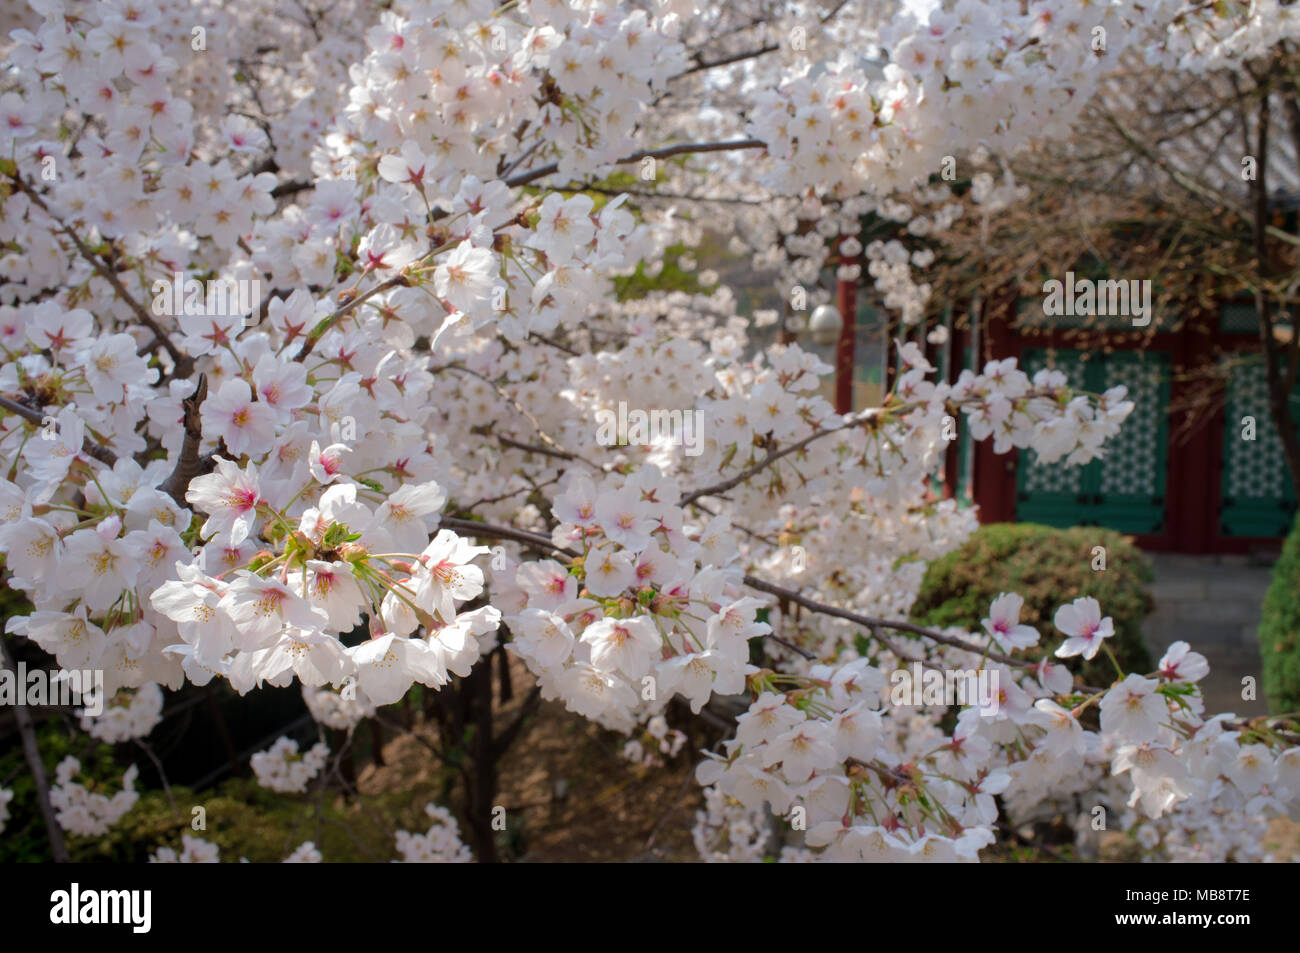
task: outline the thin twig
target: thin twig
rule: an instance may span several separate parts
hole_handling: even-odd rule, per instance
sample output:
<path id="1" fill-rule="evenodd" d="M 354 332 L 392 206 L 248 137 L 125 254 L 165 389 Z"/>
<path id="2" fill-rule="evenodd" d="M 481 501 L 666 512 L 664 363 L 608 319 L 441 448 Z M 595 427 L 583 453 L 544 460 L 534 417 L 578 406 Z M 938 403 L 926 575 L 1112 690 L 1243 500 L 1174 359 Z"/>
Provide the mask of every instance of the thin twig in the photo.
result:
<path id="1" fill-rule="evenodd" d="M 852 421 L 832 427 L 819 429 L 806 437 L 779 450 L 772 450 L 761 460 L 728 479 L 712 485 L 701 488 L 683 495 L 678 502 L 678 507 L 684 507 L 705 496 L 713 496 L 731 489 L 765 469 L 778 460 L 803 449 L 818 439 L 866 422 L 874 417 L 870 411 L 856 416 Z"/>
<path id="2" fill-rule="evenodd" d="M 976 654 L 983 654 L 983 649 L 976 645 L 909 622 L 873 618 L 849 610 L 819 602 L 804 596 L 795 590 L 782 587 L 750 575 L 744 575 L 744 583 L 751 588 L 786 599 L 812 611 L 854 622 L 874 631 L 879 628 L 887 628 L 926 638 L 938 643 Z M 990 650 L 986 657 L 1000 663 L 1018 667 L 1033 667 L 1033 663 L 1015 659 Z"/>
<path id="3" fill-rule="evenodd" d="M 171 809 L 174 816 L 179 814 L 173 794 L 162 764 L 153 750 L 142 738 L 136 738 L 135 742 L 152 762 L 158 774 Z"/>
<path id="4" fill-rule="evenodd" d="M 18 415 L 37 426 L 42 428 L 46 423 L 46 416 L 39 411 L 0 396 L 0 407 Z M 95 442 L 87 435 L 83 440 L 82 450 L 88 455 L 109 466 L 116 464 L 117 456 L 113 451 Z"/>
<path id="5" fill-rule="evenodd" d="M 576 559 L 580 554 L 571 549 L 555 545 L 550 538 L 542 535 L 510 527 L 444 516 L 439 522 L 440 527 L 451 529 L 459 533 L 484 538 L 506 539 L 525 544 L 546 551 L 551 551 L 563 554 Z"/>
<path id="6" fill-rule="evenodd" d="M 49 782 L 41 756 L 34 724 L 26 705 L 19 701 L 14 710 L 25 759 L 31 772 L 36 792 L 38 807 L 47 831 L 53 861 L 57 863 L 67 863 L 71 860 L 61 828 L 58 823 L 49 795 Z M 3 656 L 4 666 L 16 674 L 18 669 L 5 638 L 0 635 L 0 652 Z"/>
<path id="7" fill-rule="evenodd" d="M 645 158 L 667 158 L 684 154 L 767 148 L 767 144 L 757 139 L 747 139 L 722 142 L 696 143 L 685 143 L 653 150 L 643 150 L 616 161 L 610 164 L 618 165 L 638 162 Z M 558 171 L 559 166 L 556 161 L 503 180 L 508 187 L 516 187 L 528 184 Z"/>
<path id="8" fill-rule="evenodd" d="M 11 177 L 19 189 L 38 207 L 48 215 L 55 224 L 74 244 L 80 254 L 111 287 L 120 299 L 129 306 L 139 321 L 154 333 L 154 341 L 143 349 L 146 353 L 154 346 L 161 344 L 170 356 L 176 369 L 174 376 L 184 378 L 191 374 L 194 362 L 193 358 L 183 353 L 173 344 L 165 331 L 148 311 L 127 291 L 116 274 L 81 239 L 72 228 L 56 216 L 39 194 L 28 185 L 17 173 Z"/>

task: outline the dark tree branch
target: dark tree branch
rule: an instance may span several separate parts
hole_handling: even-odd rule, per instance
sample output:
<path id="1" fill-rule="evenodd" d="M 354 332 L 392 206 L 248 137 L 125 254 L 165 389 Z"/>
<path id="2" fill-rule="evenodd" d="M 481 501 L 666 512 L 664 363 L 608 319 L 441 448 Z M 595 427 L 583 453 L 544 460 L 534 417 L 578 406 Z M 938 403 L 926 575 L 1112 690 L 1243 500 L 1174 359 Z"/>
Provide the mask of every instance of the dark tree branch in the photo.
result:
<path id="1" fill-rule="evenodd" d="M 295 180 L 279 184 L 271 189 L 271 197 L 276 198 L 297 194 L 297 193 L 308 189 L 314 187 L 314 182 Z"/>
<path id="2" fill-rule="evenodd" d="M 669 78 L 669 83 L 696 73 L 758 57 L 780 49 L 779 44 L 769 43 L 760 47 L 723 56 L 713 60 L 705 60 L 698 53 L 695 65 Z"/>
<path id="3" fill-rule="evenodd" d="M 774 595 L 821 614 L 843 619 L 863 626 L 875 633 L 882 628 L 891 629 L 928 639 L 935 642 L 976 654 L 983 654 L 982 647 L 913 623 L 873 618 L 842 608 L 815 601 L 794 590 L 779 586 L 750 575 L 745 575 L 744 583 L 751 588 Z M 1034 667 L 1032 663 L 989 651 L 987 657 L 1002 664 L 1020 668 Z"/>
<path id="4" fill-rule="evenodd" d="M 540 704 L 541 696 L 541 686 L 534 686 L 524 700 L 519 711 L 511 722 L 492 744 L 491 749 L 493 757 L 499 758 L 504 755 L 517 738 L 528 718 L 535 714 Z"/>
<path id="5" fill-rule="evenodd" d="M 751 149 L 766 149 L 766 143 L 755 139 L 721 142 L 697 143 L 686 143 L 653 150 L 644 150 L 615 161 L 615 165 L 634 163 L 648 157 L 657 158 L 666 158 L 686 154 Z M 516 187 L 528 184 L 558 171 L 558 163 L 553 162 L 546 165 L 513 176 L 505 180 L 505 184 L 510 187 Z"/>
<path id="6" fill-rule="evenodd" d="M 505 446 L 528 453 L 534 453 L 570 461 L 576 459 L 574 455 L 566 451 L 552 449 L 544 446 L 523 443 L 502 435 L 497 435 L 498 442 Z"/>
<path id="7" fill-rule="evenodd" d="M 71 227 L 60 220 L 51 210 L 43 198 L 16 173 L 11 177 L 17 187 L 21 191 L 54 222 L 58 229 L 71 240 L 81 255 L 112 288 L 118 297 L 128 305 L 138 320 L 154 334 L 154 340 L 142 350 L 147 353 L 160 343 L 170 356 L 175 367 L 174 377 L 187 378 L 193 370 L 194 359 L 179 350 L 171 341 L 167 334 L 150 313 L 127 291 L 114 271 L 107 266 L 81 239 Z"/>
<path id="8" fill-rule="evenodd" d="M 310 355 L 323 335 L 340 319 L 369 299 L 391 288 L 409 285 L 409 280 L 404 273 L 400 273 L 377 284 L 366 292 L 351 298 L 334 312 L 322 320 L 306 335 L 303 343 L 294 358 L 294 362 L 302 362 Z"/>
<path id="9" fill-rule="evenodd" d="M 763 459 L 724 481 L 692 491 L 682 496 L 678 502 L 678 506 L 684 507 L 700 498 L 725 492 L 759 473 L 781 458 L 801 450 L 820 438 L 837 432 L 855 424 L 862 423 L 870 417 L 862 417 L 851 423 L 818 430 L 798 441 L 778 450 L 770 450 Z"/>
<path id="10" fill-rule="evenodd" d="M 41 757 L 34 724 L 26 705 L 18 703 L 14 710 L 25 759 L 31 772 L 36 792 L 38 807 L 47 831 L 53 861 L 57 863 L 67 863 L 71 860 L 61 828 L 58 823 L 49 795 L 50 791 L 49 780 Z M 17 676 L 17 668 L 6 639 L 0 634 L 0 651 L 3 655 L 4 666 Z"/>
<path id="11" fill-rule="evenodd" d="M 39 411 L 4 397 L 0 397 L 0 407 L 20 416 L 39 427 L 44 426 L 46 415 Z M 113 451 L 94 442 L 88 436 L 83 439 L 82 451 L 110 467 L 116 463 L 117 457 Z"/>
<path id="12" fill-rule="evenodd" d="M 522 543 L 544 552 L 548 551 L 557 552 L 576 559 L 580 554 L 571 549 L 555 545 L 549 537 L 534 533 L 509 527 L 444 516 L 439 523 L 440 527 L 451 529 L 461 534 L 485 538 L 505 539 Z"/>
<path id="13" fill-rule="evenodd" d="M 199 451 L 202 439 L 201 406 L 207 395 L 206 375 L 200 374 L 197 385 L 191 396 L 183 400 L 183 425 L 185 432 L 182 448 L 174 469 L 160 489 L 167 494 L 181 507 L 188 506 L 185 495 L 191 481 L 211 467 L 211 461 L 201 458 Z"/>

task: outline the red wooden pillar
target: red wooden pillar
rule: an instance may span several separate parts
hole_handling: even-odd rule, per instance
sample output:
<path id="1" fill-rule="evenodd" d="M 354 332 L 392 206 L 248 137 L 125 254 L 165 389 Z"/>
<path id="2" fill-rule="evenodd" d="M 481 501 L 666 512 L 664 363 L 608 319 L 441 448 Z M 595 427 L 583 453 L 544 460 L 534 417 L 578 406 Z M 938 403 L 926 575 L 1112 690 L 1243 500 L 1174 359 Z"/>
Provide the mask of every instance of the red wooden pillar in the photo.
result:
<path id="1" fill-rule="evenodd" d="M 1194 404 L 1193 399 L 1204 386 L 1203 382 L 1190 379 L 1189 373 L 1208 360 L 1217 338 L 1218 310 L 1202 308 L 1198 303 L 1185 314 L 1182 328 L 1176 337 L 1172 354 L 1173 376 L 1170 393 L 1172 406 L 1185 408 L 1180 412 L 1171 415 L 1169 423 L 1171 436 L 1166 479 L 1167 506 L 1165 515 L 1172 546 L 1176 551 L 1197 554 L 1211 551 L 1213 538 L 1217 535 L 1218 495 L 1218 476 L 1222 465 L 1221 448 L 1216 446 L 1216 437 L 1223 424 L 1219 412 L 1208 414 Z"/>
<path id="2" fill-rule="evenodd" d="M 950 358 L 945 369 L 946 382 L 952 384 L 956 382 L 964 366 L 964 355 L 969 332 L 958 326 L 958 322 L 955 318 L 952 323 L 949 350 Z M 942 474 L 943 484 L 943 497 L 947 499 L 955 497 L 961 478 L 960 453 L 961 438 L 959 429 L 959 439 L 952 442 L 946 450 Z M 958 428 L 962 426 L 962 416 L 959 412 L 957 416 Z"/>
<path id="3" fill-rule="evenodd" d="M 836 350 L 835 407 L 837 413 L 848 413 L 854 409 L 853 391 L 856 326 L 856 291 L 858 276 L 851 279 L 839 279 L 837 286 L 837 306 L 843 322 Z M 860 257 L 847 258 L 841 253 L 839 266 L 860 265 Z M 848 235 L 840 239 L 841 249 Z"/>
<path id="4" fill-rule="evenodd" d="M 975 443 L 972 494 L 979 511 L 979 519 L 982 524 L 1013 521 L 1015 517 L 1015 503 L 1017 452 L 1013 450 L 1005 454 L 994 454 L 992 438 Z M 1014 293 L 1009 298 L 1005 295 L 991 296 L 983 302 L 980 318 L 982 323 L 981 346 L 983 360 L 976 360 L 978 370 L 986 360 L 1018 356 L 1012 325 L 1016 300 Z"/>

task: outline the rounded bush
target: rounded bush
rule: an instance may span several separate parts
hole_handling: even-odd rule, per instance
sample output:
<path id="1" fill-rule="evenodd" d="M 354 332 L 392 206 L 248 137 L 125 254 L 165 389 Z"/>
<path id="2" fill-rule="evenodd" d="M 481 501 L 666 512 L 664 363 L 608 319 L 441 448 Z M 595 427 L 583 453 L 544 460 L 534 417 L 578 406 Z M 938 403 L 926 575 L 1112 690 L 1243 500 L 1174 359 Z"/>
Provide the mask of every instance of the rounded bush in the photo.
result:
<path id="1" fill-rule="evenodd" d="M 1142 620 L 1155 606 L 1146 585 L 1154 577 L 1149 561 L 1133 543 L 1116 531 L 1094 527 L 1059 528 L 1027 523 L 1006 523 L 981 526 L 963 546 L 929 565 L 911 614 L 913 621 L 933 627 L 958 626 L 982 633 L 981 620 L 988 616 L 990 604 L 1001 592 L 1017 592 L 1025 599 L 1020 621 L 1039 629 L 1040 641 L 1036 648 L 1020 653 L 1029 660 L 1055 650 L 1066 638 L 1052 624 L 1057 607 L 1088 595 L 1099 601 L 1103 615 L 1114 618 L 1115 635 L 1106 642 L 1126 672 L 1150 673 L 1154 665 L 1141 633 Z M 1101 652 L 1079 670 L 1086 684 L 1101 687 L 1112 683 L 1117 675 L 1109 659 Z M 1095 547 L 1105 548 L 1105 570 L 1093 569 Z"/>
<path id="2" fill-rule="evenodd" d="M 1260 623 L 1257 631 L 1263 671 L 1263 687 L 1272 713 L 1287 713 L 1300 711 L 1300 520 L 1297 520 L 1285 542 L 1282 552 L 1273 569 L 1272 580 L 1263 604 Z"/>

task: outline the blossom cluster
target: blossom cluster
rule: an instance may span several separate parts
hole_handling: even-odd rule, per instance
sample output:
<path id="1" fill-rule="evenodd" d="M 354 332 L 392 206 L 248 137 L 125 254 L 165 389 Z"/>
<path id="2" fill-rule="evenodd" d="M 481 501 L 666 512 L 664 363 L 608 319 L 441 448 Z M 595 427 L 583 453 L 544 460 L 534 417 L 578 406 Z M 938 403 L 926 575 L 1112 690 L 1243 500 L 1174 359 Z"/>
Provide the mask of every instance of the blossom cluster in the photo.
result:
<path id="1" fill-rule="evenodd" d="M 396 831 L 396 846 L 403 863 L 473 863 L 473 856 L 468 847 L 461 842 L 458 822 L 450 812 L 440 806 L 430 803 L 425 810 L 432 823 L 424 834 L 412 833 L 402 830 Z"/>
<path id="2" fill-rule="evenodd" d="M 937 724 L 945 709 L 903 709 L 892 704 L 885 674 L 906 659 L 896 647 L 875 665 L 863 657 L 837 665 L 811 664 L 800 677 L 764 671 L 754 683 L 765 690 L 740 718 L 736 735 L 698 768 L 698 778 L 718 791 L 709 815 L 697 822 L 697 836 L 729 858 L 729 838 L 718 839 L 724 824 L 748 811 L 780 815 L 785 829 L 799 831 L 812 859 L 839 861 L 974 860 L 995 838 L 996 796 L 1006 803 L 1007 818 L 1022 824 L 1043 806 L 1083 795 L 1101 779 L 1078 776 L 1079 763 L 1102 764 L 1114 780 L 1106 802 L 1149 850 L 1163 843 L 1171 859 L 1207 859 L 1244 841 L 1228 830 L 1215 840 L 1206 836 L 1209 819 L 1234 811 L 1248 817 L 1300 813 L 1300 750 L 1235 726 L 1228 715 L 1205 716 L 1197 683 L 1209 673 L 1205 659 L 1181 641 L 1171 646 L 1149 677 L 1130 672 L 1105 689 L 1080 689 L 1061 665 L 989 662 L 991 647 L 1020 651 L 1038 643 L 1037 630 L 1019 623 L 1019 598 L 1006 593 L 994 602 L 984 624 L 987 640 L 955 630 L 947 632 L 970 646 L 930 657 L 943 666 L 967 671 L 986 666 L 998 674 L 999 703 L 992 714 L 973 706 L 963 708 L 950 732 Z M 1055 656 L 1096 656 L 1114 630 L 1093 599 L 1081 598 L 1056 613 L 1056 626 L 1066 637 Z M 1095 704 L 1100 719 L 1097 731 L 1084 727 L 1080 719 Z M 1075 804 L 1082 817 L 1092 818 L 1085 795 Z M 1255 855 L 1247 845 L 1238 847 L 1241 860 Z M 738 856 L 750 850 L 738 839 Z"/>
<path id="3" fill-rule="evenodd" d="M 284 863 L 319 863 L 323 862 L 323 856 L 312 841 L 307 841 L 294 850 L 289 856 L 285 858 Z"/>
<path id="4" fill-rule="evenodd" d="M 765 810 L 747 808 L 739 800 L 725 796 L 716 785 L 704 788 L 704 808 L 697 812 L 692 832 L 694 846 L 701 859 L 707 863 L 762 863 L 772 836 L 768 826 L 770 814 Z"/>
<path id="5" fill-rule="evenodd" d="M 302 792 L 324 767 L 329 757 L 328 746 L 320 742 L 304 753 L 300 753 L 298 743 L 288 737 L 281 737 L 268 750 L 254 753 L 250 759 L 250 765 L 260 785 L 271 790 L 283 793 Z"/>
<path id="6" fill-rule="evenodd" d="M 149 858 L 149 863 L 219 863 L 220 847 L 216 844 L 185 833 L 182 837 L 182 847 L 179 852 L 172 847 L 160 846 Z"/>
<path id="7" fill-rule="evenodd" d="M 742 691 L 748 669 L 747 640 L 769 629 L 755 618 L 759 601 L 742 595 L 737 572 L 720 568 L 728 553 L 711 548 L 712 537 L 706 532 L 700 542 L 685 535 L 674 482 L 647 465 L 617 488 L 578 475 L 554 501 L 553 510 L 560 521 L 552 536 L 580 547 L 582 555 L 567 567 L 551 559 L 525 563 L 517 570 L 515 600 L 527 607 L 506 617 L 513 636 L 509 646 L 537 674 L 545 697 L 560 697 L 571 710 L 613 726 L 632 727 L 638 714 L 655 715 L 676 694 L 681 694 L 697 713 L 713 693 L 734 694 Z"/>
<path id="8" fill-rule="evenodd" d="M 662 767 L 666 759 L 674 758 L 688 741 L 686 734 L 679 730 L 669 727 L 667 720 L 661 714 L 647 720 L 642 738 L 633 737 L 624 744 L 621 755 L 629 761 L 644 767 Z"/>
<path id="9" fill-rule="evenodd" d="M 163 694 L 161 688 L 153 683 L 147 683 L 136 689 L 122 689 L 107 702 L 102 713 L 96 717 L 82 713 L 81 728 L 98 740 L 113 744 L 147 737 L 162 720 L 163 704 Z"/>
<path id="10" fill-rule="evenodd" d="M 217 844 L 185 833 L 182 837 L 182 847 L 178 852 L 174 847 L 161 846 L 149 855 L 149 863 L 220 863 L 220 848 Z M 323 856 L 312 841 L 306 841 L 289 854 L 282 863 L 323 863 Z M 241 858 L 241 862 L 247 862 L 247 858 Z"/>
<path id="11" fill-rule="evenodd" d="M 311 715 L 316 722 L 326 727 L 338 730 L 350 730 L 366 718 L 374 714 L 374 709 L 363 697 L 358 697 L 354 685 L 350 698 L 345 691 L 336 691 L 328 687 L 303 687 L 303 699 Z"/>
<path id="12" fill-rule="evenodd" d="M 127 768 L 121 780 L 119 789 L 111 795 L 95 789 L 95 783 L 89 780 L 84 784 L 74 779 L 81 773 L 81 763 L 76 757 L 68 755 L 56 767 L 55 784 L 50 790 L 50 801 L 56 812 L 57 823 L 68 832 L 86 837 L 103 835 L 123 817 L 136 803 L 139 796 L 134 789 L 139 770 L 133 765 Z"/>

